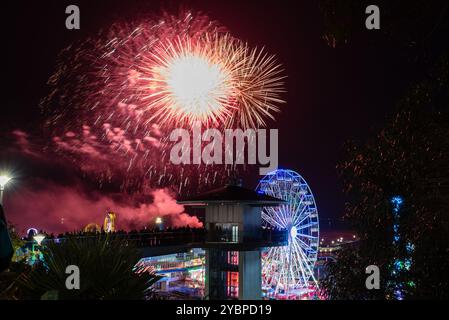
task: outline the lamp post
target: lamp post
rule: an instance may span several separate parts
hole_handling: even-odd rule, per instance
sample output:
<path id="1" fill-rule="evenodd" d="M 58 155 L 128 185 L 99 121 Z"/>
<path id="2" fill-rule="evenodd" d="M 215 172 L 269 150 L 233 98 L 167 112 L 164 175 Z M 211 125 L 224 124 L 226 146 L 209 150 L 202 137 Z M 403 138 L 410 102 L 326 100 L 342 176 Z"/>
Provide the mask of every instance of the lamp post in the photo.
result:
<path id="1" fill-rule="evenodd" d="M 157 225 L 159 230 L 162 231 L 163 227 L 163 222 L 161 217 L 157 217 L 155 221 L 156 225 Z"/>
<path id="2" fill-rule="evenodd" d="M 3 195 L 4 189 L 6 185 L 11 179 L 12 178 L 6 175 L 0 175 L 0 205 L 3 205 Z"/>

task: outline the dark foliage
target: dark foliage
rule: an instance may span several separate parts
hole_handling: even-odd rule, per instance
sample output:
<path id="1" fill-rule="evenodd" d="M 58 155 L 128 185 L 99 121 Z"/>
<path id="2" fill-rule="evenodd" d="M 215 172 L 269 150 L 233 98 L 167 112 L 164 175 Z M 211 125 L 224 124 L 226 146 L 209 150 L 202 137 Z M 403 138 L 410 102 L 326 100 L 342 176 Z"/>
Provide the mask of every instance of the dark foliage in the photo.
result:
<path id="1" fill-rule="evenodd" d="M 132 299 L 139 300 L 148 298 L 152 296 L 151 285 L 160 278 L 146 272 L 136 273 L 134 267 L 139 259 L 138 250 L 129 245 L 127 241 L 109 238 L 108 235 L 99 235 L 95 237 L 79 238 L 71 237 L 65 238 L 60 244 L 50 241 L 43 247 L 43 262 L 35 266 L 28 272 L 23 272 L 17 281 L 17 289 L 16 298 L 35 299 L 41 298 L 44 293 L 57 290 L 59 299 L 98 299 L 102 300 L 113 299 Z M 67 290 L 65 283 L 68 276 L 65 272 L 68 265 L 75 265 L 79 267 L 80 273 L 80 290 Z"/>
<path id="2" fill-rule="evenodd" d="M 394 259 L 405 257 L 405 243 L 413 243 L 415 247 L 411 257 L 413 262 L 410 270 L 401 279 L 404 283 L 413 282 L 405 291 L 405 298 L 424 299 L 449 299 L 449 190 L 449 58 L 445 56 L 426 80 L 415 86 L 400 103 L 397 110 L 373 141 L 361 146 L 353 142 L 346 144 L 346 158 L 338 164 L 338 169 L 344 184 L 344 190 L 348 197 L 345 219 L 350 222 L 358 233 L 361 240 L 358 247 L 344 248 L 339 254 L 337 263 L 329 265 L 329 274 L 322 284 L 331 299 L 378 299 L 392 297 L 392 289 L 387 285 L 391 279 L 391 264 Z M 404 204 L 401 210 L 400 225 L 401 242 L 399 246 L 393 246 L 393 219 L 391 197 L 398 195 L 404 198 Z M 382 283 L 381 290 L 366 290 L 364 282 L 365 276 L 364 271 L 369 264 L 380 266 Z"/>

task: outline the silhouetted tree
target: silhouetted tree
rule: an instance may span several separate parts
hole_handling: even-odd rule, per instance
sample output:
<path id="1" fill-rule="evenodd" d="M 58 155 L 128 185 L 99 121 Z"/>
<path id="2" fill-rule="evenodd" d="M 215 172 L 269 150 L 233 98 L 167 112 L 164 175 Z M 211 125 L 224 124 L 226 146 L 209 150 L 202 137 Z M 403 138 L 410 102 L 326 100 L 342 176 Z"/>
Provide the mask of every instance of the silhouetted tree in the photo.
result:
<path id="1" fill-rule="evenodd" d="M 358 246 L 342 249 L 338 256 L 337 262 L 328 265 L 328 274 L 322 285 L 330 299 L 372 299 L 393 298 L 392 288 L 388 284 L 392 282 L 391 265 L 395 259 L 410 255 L 412 263 L 410 270 L 404 274 L 400 280 L 404 283 L 405 298 L 430 298 L 449 299 L 449 293 L 449 185 L 449 58 L 445 56 L 424 81 L 414 87 L 399 104 L 397 110 L 384 127 L 372 141 L 360 146 L 353 142 L 347 144 L 345 159 L 339 163 L 338 169 L 344 184 L 344 190 L 348 197 L 345 219 L 353 225 L 361 240 Z M 404 200 L 399 222 L 401 239 L 400 245 L 396 246 L 392 244 L 394 220 L 391 201 L 394 195 L 400 195 Z M 381 268 L 381 290 L 367 290 L 365 286 L 365 267 L 374 264 Z M 406 243 L 414 244 L 414 249 L 412 254 L 405 252 Z"/>

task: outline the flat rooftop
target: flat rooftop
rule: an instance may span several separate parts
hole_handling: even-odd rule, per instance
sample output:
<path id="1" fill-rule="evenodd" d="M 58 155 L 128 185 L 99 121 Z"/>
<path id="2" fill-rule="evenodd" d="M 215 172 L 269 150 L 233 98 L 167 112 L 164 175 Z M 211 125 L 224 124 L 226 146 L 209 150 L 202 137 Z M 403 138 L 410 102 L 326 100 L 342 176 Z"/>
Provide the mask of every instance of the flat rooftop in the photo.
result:
<path id="1" fill-rule="evenodd" d="M 192 196 L 178 199 L 177 203 L 185 205 L 196 206 L 205 206 L 209 204 L 244 204 L 254 206 L 276 206 L 288 203 L 281 199 L 280 199 L 239 186 L 233 185 L 227 185 L 225 186 Z"/>

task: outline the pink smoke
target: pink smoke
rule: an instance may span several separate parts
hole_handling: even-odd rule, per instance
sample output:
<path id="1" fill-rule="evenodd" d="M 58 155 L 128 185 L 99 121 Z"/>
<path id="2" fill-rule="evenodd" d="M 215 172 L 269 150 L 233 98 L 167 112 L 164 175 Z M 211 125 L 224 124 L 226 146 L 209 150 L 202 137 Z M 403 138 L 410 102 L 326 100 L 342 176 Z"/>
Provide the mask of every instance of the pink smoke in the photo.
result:
<path id="1" fill-rule="evenodd" d="M 102 225 L 107 210 L 111 210 L 117 213 L 117 227 L 124 230 L 141 229 L 147 226 L 153 226 L 156 217 L 161 217 L 168 225 L 176 227 L 184 226 L 201 227 L 202 223 L 195 217 L 184 212 L 184 207 L 178 204 L 167 189 L 156 189 L 150 192 L 148 202 L 135 205 L 129 203 L 118 201 L 109 196 L 102 194 L 91 194 L 87 195 L 78 188 L 65 186 L 60 186 L 47 181 L 44 188 L 21 187 L 10 193 L 5 199 L 5 208 L 8 220 L 17 226 L 18 231 L 24 232 L 27 228 L 32 227 L 49 232 L 55 233 L 80 230 L 89 223 L 95 223 Z M 37 183 L 33 186 L 42 185 Z"/>
<path id="2" fill-rule="evenodd" d="M 21 151 L 23 153 L 29 156 L 32 156 L 38 158 L 40 155 L 33 150 L 33 147 L 29 140 L 29 135 L 25 132 L 21 130 L 14 130 L 13 132 L 12 130 L 12 135 L 15 141 L 14 141 L 17 146 Z"/>

